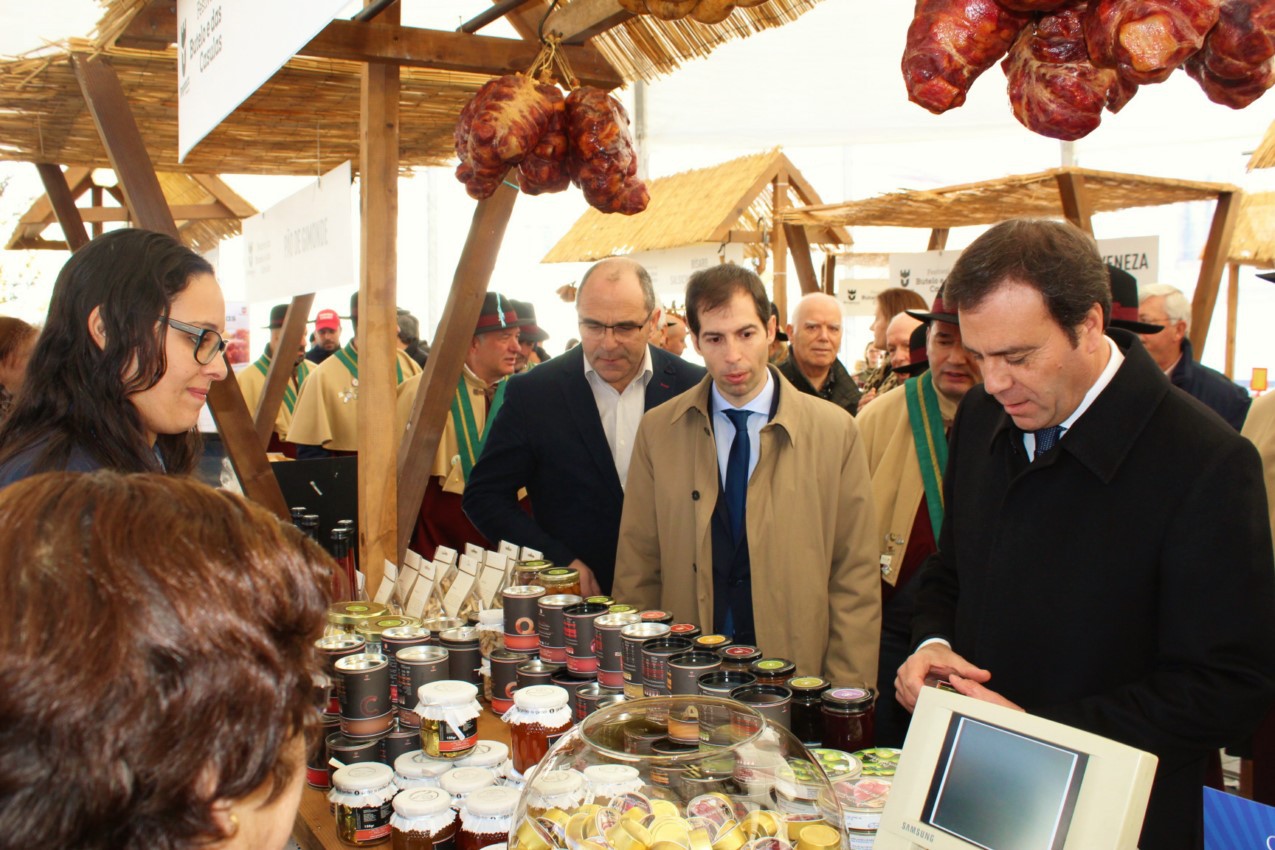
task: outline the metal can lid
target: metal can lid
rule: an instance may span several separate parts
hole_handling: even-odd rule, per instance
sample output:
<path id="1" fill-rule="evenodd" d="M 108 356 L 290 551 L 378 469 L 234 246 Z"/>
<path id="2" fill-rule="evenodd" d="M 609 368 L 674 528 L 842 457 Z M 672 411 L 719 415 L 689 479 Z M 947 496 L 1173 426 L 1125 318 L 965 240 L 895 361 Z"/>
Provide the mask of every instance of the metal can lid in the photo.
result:
<path id="1" fill-rule="evenodd" d="M 758 660 L 752 664 L 752 671 L 770 674 L 781 674 L 795 670 L 795 664 L 788 659 L 776 658 Z"/>
<path id="2" fill-rule="evenodd" d="M 333 784 L 339 791 L 352 792 L 363 791 L 381 788 L 391 784 L 393 779 L 393 771 L 389 766 L 376 762 L 367 762 L 349 765 L 339 768 L 333 775 Z"/>
<path id="3" fill-rule="evenodd" d="M 480 639 L 478 630 L 476 628 L 467 626 L 443 630 L 439 636 L 440 640 L 444 642 L 459 643 L 476 643 Z"/>
<path id="4" fill-rule="evenodd" d="M 519 789 L 505 786 L 483 788 L 470 794 L 465 801 L 464 808 L 471 815 L 477 817 L 500 817 L 512 815 L 517 806 L 521 793 Z"/>
<path id="5" fill-rule="evenodd" d="M 635 611 L 621 612 L 612 611 L 599 617 L 596 622 L 596 626 L 603 628 L 612 627 L 621 627 L 640 623 L 640 616 Z"/>
<path id="6" fill-rule="evenodd" d="M 855 709 L 866 708 L 871 705 L 875 695 L 872 689 L 853 687 L 851 688 L 837 688 L 824 692 L 822 696 L 823 702 L 833 708 Z"/>
<path id="7" fill-rule="evenodd" d="M 733 645 L 721 649 L 720 653 L 725 657 L 737 660 L 753 660 L 761 658 L 762 654 L 760 650 L 755 646 L 743 645 Z"/>
<path id="8" fill-rule="evenodd" d="M 674 634 L 679 636 L 694 631 L 698 631 L 699 627 L 692 623 L 675 623 L 670 626 L 670 631 Z"/>
<path id="9" fill-rule="evenodd" d="M 609 606 L 613 605 L 616 601 L 613 597 L 602 595 L 592 596 L 588 597 L 583 601 L 596 604 L 603 604 Z"/>
<path id="10" fill-rule="evenodd" d="M 580 772 L 568 769 L 549 771 L 538 777 L 533 787 L 540 794 L 545 797 L 553 797 L 576 792 L 583 786 L 584 776 Z"/>
<path id="11" fill-rule="evenodd" d="M 492 770 L 481 767 L 456 767 L 441 775 L 439 782 L 442 789 L 451 795 L 471 794 L 496 784 L 498 778 Z"/>
<path id="12" fill-rule="evenodd" d="M 471 767 L 490 768 L 502 766 L 509 758 L 509 747 L 503 742 L 491 740 L 479 740 L 469 755 L 454 761 L 456 767 Z"/>
<path id="13" fill-rule="evenodd" d="M 701 635 L 695 639 L 697 645 L 709 648 L 714 648 L 719 647 L 730 642 L 730 638 L 721 634 L 712 634 L 708 635 Z"/>
<path id="14" fill-rule="evenodd" d="M 395 759 L 394 766 L 394 771 L 401 776 L 414 779 L 425 778 L 437 778 L 455 769 L 456 764 L 449 760 L 431 758 L 420 749 L 402 754 Z"/>
<path id="15" fill-rule="evenodd" d="M 438 662 L 447 658 L 449 653 L 445 648 L 427 645 L 417 645 L 408 647 L 398 650 L 395 654 L 396 659 L 401 663 L 409 663 Z"/>
<path id="16" fill-rule="evenodd" d="M 807 677 L 797 677 L 789 680 L 788 687 L 796 691 L 821 691 L 829 687 L 829 683 L 821 677 L 809 676 Z"/>
<path id="17" fill-rule="evenodd" d="M 621 632 L 622 637 L 637 639 L 646 639 L 660 637 L 669 634 L 669 628 L 667 624 L 652 622 L 638 622 L 622 627 Z"/>
<path id="18" fill-rule="evenodd" d="M 430 630 L 419 625 L 406 625 L 397 627 L 387 628 L 382 634 L 382 640 L 388 640 L 429 638 L 431 634 Z"/>
<path id="19" fill-rule="evenodd" d="M 584 601 L 583 597 L 575 594 L 553 594 L 542 597 L 539 601 L 539 605 L 543 608 L 565 608 L 579 604 Z"/>
<path id="20" fill-rule="evenodd" d="M 517 585 L 519 586 L 506 587 L 501 594 L 506 597 L 513 597 L 536 598 L 545 595 L 545 588 L 538 585 Z"/>
<path id="21" fill-rule="evenodd" d="M 623 603 L 610 604 L 609 609 L 612 614 L 626 613 L 638 613 L 635 606 Z"/>
<path id="22" fill-rule="evenodd" d="M 316 639 L 315 645 L 320 651 L 329 652 L 343 651 L 361 647 L 366 644 L 366 640 L 362 635 L 339 634 L 331 634 Z"/>
<path id="23" fill-rule="evenodd" d="M 389 613 L 386 605 L 381 603 L 362 601 L 337 602 L 329 606 L 327 613 L 327 622 L 338 625 L 355 625 L 360 622 L 385 616 Z"/>
<path id="24" fill-rule="evenodd" d="M 551 567 L 539 571 L 537 576 L 546 577 L 558 583 L 568 583 L 574 579 L 578 579 L 580 574 L 578 570 L 570 567 Z"/>
<path id="25" fill-rule="evenodd" d="M 542 569 L 554 566 L 552 561 L 541 559 L 534 559 L 530 560 L 521 560 L 516 562 L 516 566 L 520 568 L 535 569 Z"/>
<path id="26" fill-rule="evenodd" d="M 377 653 L 362 653 L 344 657 L 337 660 L 335 664 L 335 670 L 343 672 L 355 672 L 379 669 L 387 665 L 388 659 L 384 655 Z"/>
<path id="27" fill-rule="evenodd" d="M 657 609 L 650 609 L 641 612 L 640 615 L 643 621 L 661 621 L 673 617 L 669 612 Z"/>
<path id="28" fill-rule="evenodd" d="M 513 695 L 515 706 L 520 709 L 527 710 L 548 710 L 560 708 L 567 705 L 569 698 L 568 691 L 564 688 L 554 685 L 535 685 L 517 689 Z"/>
<path id="29" fill-rule="evenodd" d="M 452 800 L 450 795 L 437 788 L 419 788 L 399 793 L 393 800 L 394 811 L 399 815 L 405 818 L 419 818 L 442 813 L 450 808 Z"/>
<path id="30" fill-rule="evenodd" d="M 427 705 L 448 706 L 460 706 L 465 705 L 476 700 L 478 692 L 477 687 L 470 683 L 457 680 L 444 680 L 427 684 L 417 689 L 417 695 L 422 703 Z"/>

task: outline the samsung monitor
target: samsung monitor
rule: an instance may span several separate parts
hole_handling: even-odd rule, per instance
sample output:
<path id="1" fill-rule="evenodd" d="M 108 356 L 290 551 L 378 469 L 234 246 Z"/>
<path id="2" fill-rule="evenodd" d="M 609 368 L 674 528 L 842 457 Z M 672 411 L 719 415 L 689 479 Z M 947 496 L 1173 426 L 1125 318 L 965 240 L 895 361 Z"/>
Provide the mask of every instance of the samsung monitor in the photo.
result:
<path id="1" fill-rule="evenodd" d="M 927 686 L 919 698 L 877 834 L 875 850 L 1135 850 L 1157 762 L 1153 755 L 1073 727 Z"/>

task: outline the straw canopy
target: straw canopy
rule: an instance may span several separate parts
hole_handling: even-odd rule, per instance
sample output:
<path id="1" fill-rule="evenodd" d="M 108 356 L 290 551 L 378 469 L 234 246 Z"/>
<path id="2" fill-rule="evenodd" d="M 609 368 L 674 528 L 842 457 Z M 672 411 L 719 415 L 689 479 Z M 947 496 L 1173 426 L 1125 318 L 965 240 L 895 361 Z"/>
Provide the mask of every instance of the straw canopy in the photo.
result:
<path id="1" fill-rule="evenodd" d="M 1229 262 L 1268 268 L 1275 267 L 1275 191 L 1243 195 L 1229 253 Z"/>
<path id="2" fill-rule="evenodd" d="M 1271 123 L 1259 145 L 1250 158 L 1248 165 L 1249 170 L 1275 167 L 1275 122 Z"/>
<path id="3" fill-rule="evenodd" d="M 1220 193 L 1241 191 L 1230 184 L 1209 183 L 1072 168 L 1058 169 L 936 189 L 893 193 L 862 200 L 790 209 L 781 214 L 781 221 L 808 225 L 945 228 L 996 223 L 1006 219 L 1024 217 L 1058 217 L 1062 210 L 1059 178 L 1066 175 L 1081 179 L 1093 213 L 1190 201 L 1216 201 Z"/>
<path id="4" fill-rule="evenodd" d="M 541 261 L 546 263 L 595 261 L 610 256 L 708 243 L 744 242 L 746 255 L 759 257 L 766 255 L 765 233 L 774 229 L 774 181 L 779 177 L 788 185 L 785 204 L 818 202 L 818 196 L 779 148 L 711 166 L 649 181 L 651 200 L 645 212 L 632 216 L 607 215 L 590 208 Z M 848 233 L 839 228 L 825 229 L 813 235 L 812 242 L 849 245 L 852 241 Z"/>

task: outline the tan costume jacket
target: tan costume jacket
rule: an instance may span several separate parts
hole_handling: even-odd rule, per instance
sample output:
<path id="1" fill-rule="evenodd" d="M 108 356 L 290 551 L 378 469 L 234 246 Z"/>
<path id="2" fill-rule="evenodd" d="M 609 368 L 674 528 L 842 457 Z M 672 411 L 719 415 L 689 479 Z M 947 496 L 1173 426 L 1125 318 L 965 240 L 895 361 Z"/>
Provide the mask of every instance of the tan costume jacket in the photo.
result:
<path id="1" fill-rule="evenodd" d="M 450 408 L 444 421 L 444 429 L 429 475 L 439 478 L 444 493 L 463 494 L 465 482 L 459 456 L 460 446 L 452 414 Z M 461 374 L 470 391 L 475 423 L 481 435 L 486 432 L 487 406 L 485 398 L 486 384 L 468 368 L 464 367 Z M 405 430 L 421 380 L 419 375 L 405 380 L 400 388 L 397 411 L 400 435 Z"/>
<path id="2" fill-rule="evenodd" d="M 751 562 L 752 594 L 758 644 L 767 655 L 793 659 L 801 675 L 824 674 L 837 684 L 876 683 L 881 610 L 874 519 L 866 459 L 853 418 L 834 404 L 799 392 L 772 367 L 780 398 L 775 416 L 761 431 L 759 459 L 748 486 L 746 523 Z M 618 600 L 643 607 L 671 610 L 678 619 L 710 627 L 713 623 L 711 520 L 721 484 L 709 410 L 710 377 L 695 387 L 648 412 L 641 422 L 629 471 L 617 553 L 614 594 Z"/>
<path id="3" fill-rule="evenodd" d="M 313 369 L 299 391 L 292 422 L 287 432 L 287 441 L 302 445 L 316 445 L 331 451 L 354 452 L 358 450 L 357 437 L 358 416 L 357 411 L 358 383 L 339 356 L 333 355 Z M 395 352 L 405 380 L 421 373 L 420 367 L 402 350 Z M 401 397 L 403 387 L 400 383 L 399 392 Z"/>
<path id="4" fill-rule="evenodd" d="M 909 537 L 924 490 L 913 434 L 911 429 L 905 391 L 886 392 L 862 410 L 857 421 L 866 453 L 878 523 L 875 540 L 879 564 L 884 556 L 891 555 L 891 569 L 887 572 L 882 570 L 882 578 L 892 585 L 896 583 Z M 936 393 L 944 422 L 952 422 L 958 405 L 940 393 Z M 940 529 L 933 529 L 936 540 Z"/>
<path id="5" fill-rule="evenodd" d="M 264 391 L 267 376 L 258 368 L 257 363 L 261 363 L 268 371 L 271 361 L 270 357 L 263 354 L 261 358 L 236 372 L 236 378 L 244 398 L 249 413 L 255 416 L 256 410 Z M 275 423 L 274 431 L 280 435 L 287 435 L 293 418 L 293 412 L 285 402 L 281 401 Z M 296 377 L 298 390 L 315 366 L 303 358 L 297 367 Z"/>
<path id="6" fill-rule="evenodd" d="M 1256 445 L 1262 460 L 1264 480 L 1268 499 L 1268 507 L 1272 529 L 1273 543 L 1275 543 L 1275 393 L 1269 393 L 1254 400 L 1250 407 L 1241 432 L 1246 437 Z"/>

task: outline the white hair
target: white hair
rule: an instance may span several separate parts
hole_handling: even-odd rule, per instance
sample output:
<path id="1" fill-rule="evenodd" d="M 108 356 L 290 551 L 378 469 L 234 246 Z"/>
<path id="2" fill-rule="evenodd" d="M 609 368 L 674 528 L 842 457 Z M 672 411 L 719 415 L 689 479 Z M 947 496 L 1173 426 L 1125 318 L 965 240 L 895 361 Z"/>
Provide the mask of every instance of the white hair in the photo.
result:
<path id="1" fill-rule="evenodd" d="M 1139 286 L 1139 304 L 1145 303 L 1151 297 L 1164 297 L 1163 305 L 1167 316 L 1171 322 L 1185 321 L 1187 332 L 1190 328 L 1191 316 L 1191 304 L 1180 290 L 1170 285 L 1157 283 Z"/>

